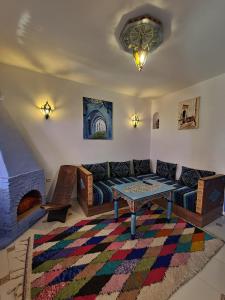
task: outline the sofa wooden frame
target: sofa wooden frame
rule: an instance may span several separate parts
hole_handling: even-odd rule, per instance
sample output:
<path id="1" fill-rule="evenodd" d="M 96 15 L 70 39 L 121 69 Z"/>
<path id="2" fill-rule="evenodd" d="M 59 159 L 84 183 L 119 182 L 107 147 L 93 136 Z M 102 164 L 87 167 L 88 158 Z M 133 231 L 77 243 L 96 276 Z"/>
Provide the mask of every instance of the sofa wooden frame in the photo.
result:
<path id="1" fill-rule="evenodd" d="M 174 204 L 173 208 L 173 212 L 179 216 L 200 227 L 204 226 L 214 220 L 222 214 L 224 198 L 225 175 L 214 175 L 208 177 L 200 178 L 198 181 L 197 199 L 196 208 L 196 212 L 192 212 L 178 205 Z M 93 174 L 83 167 L 79 166 L 77 170 L 78 172 L 78 185 L 77 192 L 78 200 L 84 211 L 87 216 L 91 216 L 100 213 L 112 210 L 113 208 L 113 203 L 106 203 L 102 205 L 96 206 L 93 205 Z M 164 198 L 153 201 L 164 208 L 167 204 Z M 120 206 L 121 207 L 127 206 L 127 202 L 121 199 Z"/>
<path id="2" fill-rule="evenodd" d="M 217 218 L 222 215 L 224 199 L 224 194 L 225 176 L 220 174 L 202 178 L 201 177 L 198 181 L 197 199 L 196 206 L 196 212 L 192 212 L 178 205 L 174 204 L 173 207 L 173 212 L 177 215 L 187 220 L 191 223 L 199 227 L 202 227 L 208 224 Z M 153 201 L 157 204 L 165 208 L 166 208 L 166 204 L 165 199 L 161 199 Z M 211 198 L 214 197 L 214 199 Z"/>
<path id="3" fill-rule="evenodd" d="M 86 216 L 90 216 L 109 211 L 113 209 L 113 203 L 105 203 L 102 205 L 94 206 L 93 203 L 93 174 L 82 166 L 79 166 L 77 170 L 77 199 L 84 211 Z M 120 205 L 120 207 L 124 207 L 128 205 L 127 204 L 125 200 L 121 200 Z"/>

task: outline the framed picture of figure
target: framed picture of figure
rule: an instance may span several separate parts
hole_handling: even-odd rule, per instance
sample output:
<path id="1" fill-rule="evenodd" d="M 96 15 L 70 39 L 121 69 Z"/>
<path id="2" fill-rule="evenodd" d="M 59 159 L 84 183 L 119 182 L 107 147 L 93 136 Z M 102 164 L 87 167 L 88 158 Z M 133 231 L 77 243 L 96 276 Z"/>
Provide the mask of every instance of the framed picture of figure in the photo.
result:
<path id="1" fill-rule="evenodd" d="M 186 129 L 195 129 L 199 127 L 199 113 L 200 97 L 195 97 L 197 98 L 194 98 L 179 102 L 178 107 L 178 128 L 179 130 Z"/>

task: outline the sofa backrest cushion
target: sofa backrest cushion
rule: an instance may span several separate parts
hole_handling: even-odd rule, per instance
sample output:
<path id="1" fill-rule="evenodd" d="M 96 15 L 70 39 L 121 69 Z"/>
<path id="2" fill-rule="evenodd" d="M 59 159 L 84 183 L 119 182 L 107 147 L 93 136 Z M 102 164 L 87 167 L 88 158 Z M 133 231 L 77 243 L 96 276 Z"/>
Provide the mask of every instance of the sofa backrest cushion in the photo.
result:
<path id="1" fill-rule="evenodd" d="M 212 176 L 216 174 L 216 172 L 204 170 L 199 170 L 200 174 L 201 177 L 205 177 Z"/>
<path id="2" fill-rule="evenodd" d="M 157 161 L 156 174 L 159 176 L 170 179 L 171 180 L 175 180 L 176 178 L 176 172 L 177 164 L 165 162 L 158 160 Z"/>
<path id="3" fill-rule="evenodd" d="M 134 174 L 136 176 L 147 174 L 151 173 L 150 166 L 150 161 L 149 159 L 145 159 L 143 160 L 133 160 Z"/>
<path id="4" fill-rule="evenodd" d="M 102 162 L 104 163 L 88 164 L 83 165 L 83 167 L 90 171 L 93 175 L 93 180 L 96 181 L 100 181 L 108 179 L 108 162 Z"/>
<path id="5" fill-rule="evenodd" d="M 130 167 L 130 161 L 127 161 L 123 162 L 111 162 L 109 163 L 110 169 L 110 177 L 126 177 L 130 176 L 131 172 Z"/>
<path id="6" fill-rule="evenodd" d="M 202 177 L 206 177 L 215 175 L 215 172 L 203 170 L 199 170 L 182 166 L 182 171 L 179 179 L 179 183 L 182 185 L 184 185 L 194 189 L 197 189 L 198 184 L 198 180 Z"/>
<path id="7" fill-rule="evenodd" d="M 200 178 L 201 177 L 199 171 L 195 169 L 190 168 L 182 166 L 182 169 L 181 174 L 179 179 L 179 183 L 182 185 L 184 185 L 194 189 L 196 189 L 198 185 L 198 181 Z"/>

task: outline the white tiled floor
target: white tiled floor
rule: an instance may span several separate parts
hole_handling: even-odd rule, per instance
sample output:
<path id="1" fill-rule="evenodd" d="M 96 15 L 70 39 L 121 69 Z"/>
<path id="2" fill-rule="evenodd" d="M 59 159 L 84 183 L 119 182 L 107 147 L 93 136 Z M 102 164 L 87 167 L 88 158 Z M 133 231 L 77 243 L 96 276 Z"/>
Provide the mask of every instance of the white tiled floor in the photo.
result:
<path id="1" fill-rule="evenodd" d="M 199 273 L 178 290 L 170 299 L 173 300 L 220 300 L 220 295 L 225 292 L 225 245 L 211 260 L 200 273 Z M 18 246 L 18 242 L 23 239 L 36 233 L 47 233 L 52 229 L 61 226 L 70 226 L 86 216 L 85 215 L 79 205 L 76 202 L 67 220 L 66 224 L 55 222 L 49 223 L 45 222 L 46 217 L 40 220 L 28 231 L 15 242 Z M 12 270 L 21 266 L 20 262 L 16 262 L 6 250 L 2 250 L 0 253 L 0 279 L 4 277 Z M 208 232 L 215 235 L 225 241 L 225 215 L 214 222 L 205 227 Z M 0 286 L 0 300 L 13 300 L 14 298 L 12 294 L 8 296 L 7 292 L 11 287 L 15 286 L 15 282 L 12 281 Z"/>

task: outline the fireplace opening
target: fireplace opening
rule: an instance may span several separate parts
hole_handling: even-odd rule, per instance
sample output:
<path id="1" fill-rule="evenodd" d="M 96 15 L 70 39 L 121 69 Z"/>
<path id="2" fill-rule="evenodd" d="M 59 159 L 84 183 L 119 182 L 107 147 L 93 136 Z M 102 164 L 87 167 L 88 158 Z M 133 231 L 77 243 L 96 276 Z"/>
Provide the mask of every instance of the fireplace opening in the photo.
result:
<path id="1" fill-rule="evenodd" d="M 18 206 L 17 209 L 17 221 L 19 221 L 23 218 L 27 216 L 29 214 L 34 210 L 40 207 L 41 201 L 41 197 L 42 199 L 40 192 L 36 190 L 31 190 L 31 191 L 24 195 L 20 201 Z"/>

